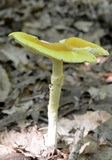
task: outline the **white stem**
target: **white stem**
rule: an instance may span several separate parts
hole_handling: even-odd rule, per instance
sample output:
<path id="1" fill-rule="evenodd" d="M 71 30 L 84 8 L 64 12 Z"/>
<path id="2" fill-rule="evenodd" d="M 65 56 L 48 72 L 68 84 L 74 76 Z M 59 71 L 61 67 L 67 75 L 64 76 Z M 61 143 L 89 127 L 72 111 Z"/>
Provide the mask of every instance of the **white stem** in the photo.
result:
<path id="1" fill-rule="evenodd" d="M 63 83 L 64 76 L 63 73 L 63 62 L 58 60 L 53 60 L 53 64 L 52 67 L 53 69 L 51 79 L 50 91 L 50 95 L 48 107 L 48 133 L 47 142 L 47 146 L 52 146 L 56 148 L 57 146 L 57 126 L 58 114 L 59 102 L 60 98 L 61 90 Z"/>

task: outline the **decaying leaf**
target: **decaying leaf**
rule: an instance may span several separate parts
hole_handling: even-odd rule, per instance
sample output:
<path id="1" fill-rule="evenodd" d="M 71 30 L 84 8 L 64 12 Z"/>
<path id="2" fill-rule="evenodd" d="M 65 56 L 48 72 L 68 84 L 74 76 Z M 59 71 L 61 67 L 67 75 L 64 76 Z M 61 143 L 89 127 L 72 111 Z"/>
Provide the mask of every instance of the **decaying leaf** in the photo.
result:
<path id="1" fill-rule="evenodd" d="M 3 62 L 12 61 L 15 67 L 20 67 L 21 63 L 23 65 L 28 64 L 28 60 L 27 57 L 28 51 L 26 54 L 24 49 L 21 49 L 18 47 L 13 46 L 13 47 L 10 45 L 8 44 L 1 49 L 1 53 L 0 60 L 5 61 Z"/>
<path id="2" fill-rule="evenodd" d="M 60 120 L 59 123 L 58 131 L 60 135 L 61 135 L 63 140 L 65 140 L 67 144 L 73 143 L 74 139 L 77 139 L 77 137 L 75 133 L 77 132 L 78 128 L 83 129 L 84 129 L 84 133 L 82 141 L 81 140 L 82 145 L 80 148 L 79 152 L 81 155 L 84 154 L 95 154 L 99 148 L 100 151 L 101 147 L 100 149 L 101 144 L 105 144 L 108 146 L 109 142 L 108 144 L 107 139 L 110 139 L 109 136 L 110 135 L 112 134 L 111 132 L 112 128 L 111 121 L 112 117 L 111 114 L 108 113 L 104 111 L 100 111 L 90 112 L 90 111 L 85 114 L 81 115 L 72 115 L 74 116 L 74 120 L 70 120 L 65 118 Z M 79 143 L 80 142 L 76 142 L 78 143 L 74 145 L 78 145 Z"/>
<path id="3" fill-rule="evenodd" d="M 86 113 L 81 115 L 77 115 L 73 114 L 74 118 L 74 120 L 72 120 L 72 121 L 66 118 L 64 118 L 60 119 L 59 124 L 58 130 L 61 135 L 65 135 L 68 136 L 70 132 L 73 128 L 77 130 L 77 128 L 84 128 L 84 133 L 85 137 L 87 135 L 89 131 L 93 130 L 99 126 L 100 126 L 100 122 L 99 124 L 100 121 L 101 123 L 102 124 L 107 121 L 107 120 L 111 118 L 111 114 L 110 114 L 105 111 L 99 111 L 91 112 L 93 111 L 89 111 Z M 73 133 L 72 134 L 73 136 Z"/>
<path id="4" fill-rule="evenodd" d="M 7 98 L 8 95 L 10 91 L 11 84 L 8 77 L 6 70 L 0 65 L 0 102 L 4 102 Z"/>
<path id="5" fill-rule="evenodd" d="M 15 151 L 9 147 L 4 145 L 0 145 L 0 159 L 4 156 L 9 155 L 7 154 L 15 153 Z"/>
<path id="6" fill-rule="evenodd" d="M 74 25 L 77 29 L 82 31 L 87 32 L 89 31 L 93 24 L 93 22 L 87 21 L 78 21 L 74 23 Z"/>
<path id="7" fill-rule="evenodd" d="M 20 131 L 22 132 L 17 132 L 13 130 L 9 132 L 6 131 L 2 133 L 1 138 L 1 140 L 0 140 L 2 144 L 9 147 L 15 151 L 15 152 L 19 151 L 18 152 L 22 153 L 27 156 L 29 157 L 30 156 L 34 158 L 35 157 L 39 157 L 39 156 L 41 153 L 42 149 L 44 149 L 44 138 L 41 132 L 37 130 L 37 127 L 35 126 L 33 127 L 32 127 L 27 130 L 23 129 L 23 130 Z"/>

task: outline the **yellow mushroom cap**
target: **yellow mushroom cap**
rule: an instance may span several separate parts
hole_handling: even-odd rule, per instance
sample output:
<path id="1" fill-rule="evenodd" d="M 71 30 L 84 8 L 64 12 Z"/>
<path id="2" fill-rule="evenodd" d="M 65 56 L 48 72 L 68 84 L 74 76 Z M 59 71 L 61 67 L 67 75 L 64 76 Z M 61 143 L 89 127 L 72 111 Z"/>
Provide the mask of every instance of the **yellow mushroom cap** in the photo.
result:
<path id="1" fill-rule="evenodd" d="M 20 44 L 26 48 L 30 51 L 37 54 L 39 53 L 43 55 L 52 59 L 64 60 L 62 61 L 67 62 L 72 62 L 76 63 L 85 62 L 96 62 L 97 60 L 95 56 L 87 47 L 90 47 L 91 50 L 91 46 L 89 46 L 89 41 L 88 44 L 86 40 L 87 45 L 83 47 L 78 46 L 78 45 L 80 41 L 77 43 L 77 38 L 76 41 L 76 48 L 74 44 L 75 43 L 74 39 L 68 39 L 69 41 L 66 40 L 66 39 L 59 42 L 54 43 L 50 43 L 40 40 L 36 37 L 23 32 L 14 32 L 10 34 L 9 33 L 9 37 L 13 38 L 17 41 L 16 42 Z"/>
<path id="2" fill-rule="evenodd" d="M 97 56 L 98 55 L 105 56 L 109 55 L 108 51 L 104 49 L 100 46 L 91 42 L 89 42 L 80 38 L 75 37 L 71 37 L 71 38 L 61 40 L 60 43 L 64 44 L 70 48 L 73 49 L 79 48 L 82 49 L 80 48 L 88 50 L 89 52 Z"/>

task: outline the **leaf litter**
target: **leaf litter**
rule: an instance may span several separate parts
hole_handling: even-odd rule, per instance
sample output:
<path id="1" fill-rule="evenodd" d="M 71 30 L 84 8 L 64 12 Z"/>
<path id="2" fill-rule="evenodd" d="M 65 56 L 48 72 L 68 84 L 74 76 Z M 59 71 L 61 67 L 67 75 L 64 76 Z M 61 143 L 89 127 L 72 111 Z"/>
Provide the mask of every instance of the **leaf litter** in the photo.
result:
<path id="1" fill-rule="evenodd" d="M 23 0 L 15 2 L 15 1 L 4 0 L 1 4 L 0 17 L 1 18 L 0 27 L 1 31 L 0 36 L 0 74 L 0 129 L 1 133 L 0 146 L 0 160 L 27 159 L 44 159 L 72 160 L 73 157 L 80 160 L 109 160 L 112 156 L 112 116 L 112 96 L 111 92 L 112 88 L 111 82 L 112 82 L 111 74 L 112 70 L 111 51 L 112 49 L 111 44 L 112 36 L 110 31 L 112 27 L 111 20 L 111 16 L 112 8 L 111 1 L 98 0 L 92 1 L 87 1 L 83 0 L 77 1 L 49 1 L 49 2 L 41 0 L 38 1 L 34 0 L 30 1 Z M 59 147 L 58 158 L 55 152 L 49 156 L 43 152 L 45 145 L 44 143 L 47 130 L 47 105 L 49 96 L 48 85 L 50 83 L 51 67 L 51 62 L 40 56 L 31 54 L 27 51 L 8 39 L 8 34 L 13 31 L 19 30 L 33 34 L 42 39 L 53 42 L 71 36 L 77 36 L 99 44 L 105 47 L 110 53 L 110 58 L 98 58 L 98 62 L 96 64 L 88 65 L 87 63 L 74 65 L 72 64 L 64 64 L 65 78 L 59 109 L 59 115 L 60 119 L 58 123 L 58 149 Z"/>

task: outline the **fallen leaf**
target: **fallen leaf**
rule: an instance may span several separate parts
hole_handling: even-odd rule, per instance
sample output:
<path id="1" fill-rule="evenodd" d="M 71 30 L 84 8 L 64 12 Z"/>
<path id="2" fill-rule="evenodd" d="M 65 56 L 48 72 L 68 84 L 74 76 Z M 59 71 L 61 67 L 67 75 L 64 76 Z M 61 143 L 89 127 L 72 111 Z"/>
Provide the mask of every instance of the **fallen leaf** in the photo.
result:
<path id="1" fill-rule="evenodd" d="M 7 98 L 11 88 L 11 84 L 9 80 L 8 75 L 5 69 L 0 65 L 0 102 L 4 102 Z"/>
<path id="2" fill-rule="evenodd" d="M 9 155 L 7 154 L 15 153 L 15 151 L 9 147 L 4 145 L 0 145 L 0 159 L 4 156 Z"/>
<path id="3" fill-rule="evenodd" d="M 78 21 L 74 23 L 74 26 L 79 30 L 84 32 L 88 32 L 92 26 L 93 24 L 93 22 L 87 21 Z"/>
<path id="4" fill-rule="evenodd" d="M 107 73 L 103 76 L 106 82 L 111 83 L 112 81 L 112 73 L 110 72 L 111 73 Z"/>
<path id="5" fill-rule="evenodd" d="M 34 127 L 28 128 L 28 130 L 23 129 L 23 130 L 20 131 L 22 132 L 19 132 L 12 130 L 9 132 L 6 131 L 2 133 L 1 138 L 1 144 L 5 145 L 6 146 L 7 146 L 13 150 L 17 151 L 16 152 L 20 151 L 19 152 L 27 156 L 30 156 L 34 158 L 36 157 L 40 157 L 41 151 L 45 148 L 44 139 L 44 138 L 41 132 L 37 130 L 37 128 L 35 125 Z"/>
<path id="6" fill-rule="evenodd" d="M 21 48 L 17 47 L 10 45 L 9 46 L 8 44 L 4 46 L 1 50 L 2 54 L 1 52 L 1 56 L 0 59 L 5 62 L 10 61 L 12 61 L 15 67 L 21 66 L 20 65 L 20 64 L 25 65 L 29 63 L 27 62 L 29 62 L 27 57 L 28 53 L 29 52 L 27 52 L 23 49 L 19 49 Z"/>

